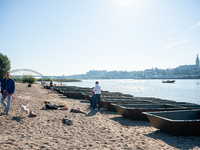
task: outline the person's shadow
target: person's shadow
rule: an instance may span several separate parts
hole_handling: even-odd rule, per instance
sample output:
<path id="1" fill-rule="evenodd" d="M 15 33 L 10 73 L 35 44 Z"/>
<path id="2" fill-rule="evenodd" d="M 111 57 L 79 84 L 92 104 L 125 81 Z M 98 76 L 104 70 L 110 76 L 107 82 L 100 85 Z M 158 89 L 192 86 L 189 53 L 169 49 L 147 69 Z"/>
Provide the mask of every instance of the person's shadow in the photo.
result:
<path id="1" fill-rule="evenodd" d="M 5 113 L 0 113 L 0 117 L 1 116 L 5 115 Z"/>
<path id="2" fill-rule="evenodd" d="M 13 117 L 12 120 L 14 120 L 18 122 L 20 122 L 22 118 L 20 117 Z"/>
<path id="3" fill-rule="evenodd" d="M 84 116 L 89 117 L 96 115 L 96 113 L 99 111 L 95 110 L 90 110 L 90 112 Z"/>

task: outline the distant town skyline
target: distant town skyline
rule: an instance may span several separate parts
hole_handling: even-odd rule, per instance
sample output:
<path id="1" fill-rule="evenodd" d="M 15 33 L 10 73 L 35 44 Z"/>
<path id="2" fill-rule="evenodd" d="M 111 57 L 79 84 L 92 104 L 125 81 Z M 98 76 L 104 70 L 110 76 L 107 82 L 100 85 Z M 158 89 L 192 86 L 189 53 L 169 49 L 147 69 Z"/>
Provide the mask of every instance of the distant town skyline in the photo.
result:
<path id="1" fill-rule="evenodd" d="M 43 75 L 40 73 L 36 71 L 29 69 L 19 69 L 11 70 L 11 74 L 15 77 L 21 77 L 24 75 L 32 75 L 37 77 L 48 78 L 62 79 L 66 78 L 75 79 L 83 79 L 100 78 L 109 78 L 113 79 L 124 78 L 136 78 L 134 79 L 141 78 L 149 79 L 154 78 L 200 78 L 200 71 L 199 58 L 197 53 L 195 64 L 190 65 L 184 64 L 186 65 L 180 65 L 174 68 L 169 68 L 163 69 L 155 67 L 156 68 L 147 69 L 140 71 L 134 71 L 136 70 L 128 71 L 120 71 L 114 70 L 110 71 L 104 70 L 90 70 L 87 72 L 83 74 L 74 74 L 66 76 L 64 75 L 60 76 L 48 75 L 50 76 Z"/>
<path id="2" fill-rule="evenodd" d="M 200 53 L 200 0 L 164 0 L 160 1 L 156 0 L 87 0 L 76 0 L 72 1 L 66 0 L 61 0 L 57 1 L 51 0 L 44 0 L 38 1 L 28 0 L 10 1 L 0 0 L 0 18 L 1 22 L 0 31 L 0 52 L 8 56 L 11 62 L 11 70 L 24 68 L 34 70 L 44 75 L 65 76 L 77 74 L 84 74 L 90 70 L 105 70 L 110 71 L 115 70 L 120 71 L 136 71 L 154 68 L 166 69 L 169 68 L 175 68 L 181 65 L 189 65 L 194 64 L 195 55 Z"/>

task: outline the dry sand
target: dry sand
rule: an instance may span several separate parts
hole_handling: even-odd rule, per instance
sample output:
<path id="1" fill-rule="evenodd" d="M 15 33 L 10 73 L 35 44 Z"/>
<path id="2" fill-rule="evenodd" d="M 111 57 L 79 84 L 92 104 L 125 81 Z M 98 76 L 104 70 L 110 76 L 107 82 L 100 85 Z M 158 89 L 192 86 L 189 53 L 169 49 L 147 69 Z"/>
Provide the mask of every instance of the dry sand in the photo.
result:
<path id="1" fill-rule="evenodd" d="M 159 131 L 151 126 L 150 122 L 130 120 L 122 117 L 115 112 L 104 110 L 96 111 L 86 110 L 86 114 L 74 113 L 70 113 L 70 111 L 54 110 L 40 110 L 44 106 L 43 102 L 47 100 L 54 104 L 65 104 L 70 109 L 79 107 L 82 111 L 90 107 L 88 101 L 83 100 L 69 99 L 59 93 L 48 94 L 49 90 L 44 89 L 40 84 L 36 84 L 29 87 L 25 84 L 16 83 L 16 91 L 14 95 L 18 102 L 24 105 L 30 104 L 29 105 L 28 109 L 37 111 L 37 117 L 33 118 L 29 117 L 25 118 L 20 118 L 19 107 L 18 103 L 13 98 L 10 113 L 8 116 L 3 113 L 4 108 L 0 104 L 0 149 L 114 149 L 155 149 L 153 150 L 162 149 L 200 149 L 200 136 L 182 137 L 184 136 L 175 136 Z M 61 122 L 64 116 L 68 116 L 73 122 L 73 124 L 69 126 Z"/>

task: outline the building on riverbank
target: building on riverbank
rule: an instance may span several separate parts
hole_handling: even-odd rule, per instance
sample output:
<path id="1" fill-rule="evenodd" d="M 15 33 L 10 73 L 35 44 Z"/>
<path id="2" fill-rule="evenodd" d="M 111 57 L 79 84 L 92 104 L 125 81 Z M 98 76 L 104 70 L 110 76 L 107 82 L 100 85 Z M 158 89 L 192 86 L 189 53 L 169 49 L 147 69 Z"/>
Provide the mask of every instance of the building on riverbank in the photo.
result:
<path id="1" fill-rule="evenodd" d="M 189 70 L 199 70 L 200 69 L 199 64 L 199 60 L 198 53 L 196 59 L 196 64 L 194 65 L 181 65 L 175 69 L 178 70 L 182 70 L 180 71 Z"/>

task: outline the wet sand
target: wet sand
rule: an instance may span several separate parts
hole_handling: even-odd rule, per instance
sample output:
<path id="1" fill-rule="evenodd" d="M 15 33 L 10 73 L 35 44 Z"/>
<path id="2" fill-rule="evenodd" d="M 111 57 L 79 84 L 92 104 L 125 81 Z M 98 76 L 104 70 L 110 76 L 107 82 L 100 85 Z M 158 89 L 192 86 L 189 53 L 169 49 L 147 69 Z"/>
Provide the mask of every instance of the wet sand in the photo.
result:
<path id="1" fill-rule="evenodd" d="M 119 115 L 115 112 L 108 111 L 102 108 L 100 111 L 92 111 L 89 109 L 89 102 L 86 100 L 69 99 L 61 94 L 55 93 L 49 93 L 51 90 L 44 89 L 41 85 L 37 84 L 32 85 L 32 87 L 28 87 L 28 84 L 16 83 L 16 91 L 13 95 L 19 103 L 25 105 L 29 104 L 29 109 L 35 111 L 38 117 L 33 117 L 21 118 L 19 110 L 20 110 L 19 104 L 13 99 L 12 101 L 10 113 L 8 116 L 3 113 L 4 107 L 0 104 L 0 149 L 75 149 L 146 149 L 154 150 L 161 149 L 200 149 L 200 136 L 192 136 L 188 137 L 180 136 L 174 136 L 160 131 L 152 127 L 150 122 L 146 121 L 136 121 L 124 118 Z M 65 105 L 70 109 L 68 110 L 40 110 L 44 105 L 45 100 L 49 100 L 52 104 Z M 73 121 L 73 125 L 67 125 L 61 122 L 64 116 L 66 116 Z M 87 114 L 71 113 L 69 110 L 78 107 Z"/>

